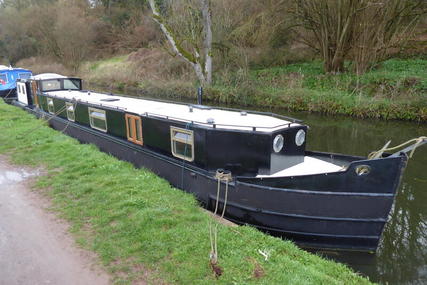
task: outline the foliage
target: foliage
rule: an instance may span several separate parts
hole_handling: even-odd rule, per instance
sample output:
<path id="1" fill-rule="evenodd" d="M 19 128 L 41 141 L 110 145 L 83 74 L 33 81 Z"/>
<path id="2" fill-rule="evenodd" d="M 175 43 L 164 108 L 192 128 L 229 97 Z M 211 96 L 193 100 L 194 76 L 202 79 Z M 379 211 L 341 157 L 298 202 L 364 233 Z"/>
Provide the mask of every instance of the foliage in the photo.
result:
<path id="1" fill-rule="evenodd" d="M 306 37 L 306 42 L 311 46 L 319 50 L 324 62 L 324 72 L 344 72 L 344 60 L 351 59 L 354 63 L 354 70 L 359 74 L 363 73 L 373 64 L 385 59 L 393 49 L 399 49 L 405 40 L 410 37 L 413 29 L 419 20 L 421 15 L 427 11 L 423 11 L 425 0 L 387 0 L 380 2 L 374 2 L 367 0 L 329 0 L 325 1 L 309 0 L 295 0 L 296 4 L 295 16 L 312 37 Z"/>
<path id="2" fill-rule="evenodd" d="M 207 224 L 212 217 L 200 209 L 193 196 L 173 188 L 164 180 L 145 169 L 136 169 L 128 163 L 116 159 L 100 151 L 92 145 L 82 144 L 48 127 L 42 121 L 23 111 L 0 102 L 0 153 L 6 153 L 17 163 L 46 167 L 47 175 L 38 178 L 35 190 L 49 196 L 52 200 L 54 210 L 71 223 L 71 229 L 80 245 L 97 253 L 102 263 L 113 275 L 115 283 L 124 284 L 149 282 L 157 284 L 251 284 L 369 284 L 369 281 L 350 271 L 346 266 L 332 262 L 298 249 L 293 243 L 269 236 L 247 226 L 232 228 L 219 224 L 219 263 L 224 273 L 216 280 L 208 264 L 209 241 Z M 257 250 L 267 251 L 269 255 L 267 261 Z"/>

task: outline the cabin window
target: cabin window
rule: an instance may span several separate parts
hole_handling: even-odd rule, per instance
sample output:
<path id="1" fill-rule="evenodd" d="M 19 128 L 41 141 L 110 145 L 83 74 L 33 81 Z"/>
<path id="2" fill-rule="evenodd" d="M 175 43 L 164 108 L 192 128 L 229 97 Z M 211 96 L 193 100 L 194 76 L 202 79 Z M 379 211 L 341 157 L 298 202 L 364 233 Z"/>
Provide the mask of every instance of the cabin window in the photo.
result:
<path id="1" fill-rule="evenodd" d="M 192 130 L 183 129 L 174 127 L 170 127 L 171 143 L 171 149 L 173 156 L 189 161 L 194 161 L 194 138 Z"/>
<path id="2" fill-rule="evenodd" d="M 68 120 L 73 122 L 75 121 L 75 117 L 74 104 L 70 102 L 66 102 L 66 108 L 67 116 Z"/>
<path id="3" fill-rule="evenodd" d="M 54 103 L 52 98 L 47 98 L 48 112 L 52 114 L 56 113 L 55 112 L 54 107 Z"/>
<path id="4" fill-rule="evenodd" d="M 45 91 L 59 90 L 61 89 L 60 84 L 60 80 L 56 79 L 52 79 L 54 80 L 47 80 L 41 81 L 42 90 Z"/>
<path id="5" fill-rule="evenodd" d="M 80 90 L 81 88 L 80 84 L 80 80 L 76 79 L 64 79 L 63 83 L 64 85 L 64 89 L 69 90 Z"/>
<path id="6" fill-rule="evenodd" d="M 29 79 L 30 78 L 32 74 L 30 73 L 19 73 L 19 78 L 24 79 Z"/>
<path id="7" fill-rule="evenodd" d="M 8 83 L 8 79 L 6 74 L 0 74 L 0 85 L 6 85 L 4 84 Z"/>
<path id="8" fill-rule="evenodd" d="M 141 118 L 137 116 L 126 114 L 125 117 L 126 118 L 127 136 L 128 140 L 137 144 L 142 145 L 143 145 L 142 131 L 142 127 Z"/>
<path id="9" fill-rule="evenodd" d="M 26 89 L 24 84 L 20 84 L 19 87 L 20 85 L 20 92 L 24 95 L 28 95 L 26 93 Z"/>
<path id="10" fill-rule="evenodd" d="M 105 110 L 93 108 L 89 108 L 89 112 L 90 124 L 92 128 L 105 132 L 107 132 L 107 127 L 106 114 Z"/>

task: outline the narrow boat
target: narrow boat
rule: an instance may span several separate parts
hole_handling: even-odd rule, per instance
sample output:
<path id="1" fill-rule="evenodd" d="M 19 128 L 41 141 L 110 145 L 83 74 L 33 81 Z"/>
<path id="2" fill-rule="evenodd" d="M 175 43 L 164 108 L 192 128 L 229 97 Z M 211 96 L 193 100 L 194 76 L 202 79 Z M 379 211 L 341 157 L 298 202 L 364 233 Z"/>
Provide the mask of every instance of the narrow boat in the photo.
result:
<path id="1" fill-rule="evenodd" d="M 210 210 L 225 210 L 225 217 L 233 222 L 252 226 L 274 235 L 289 238 L 304 246 L 324 248 L 365 251 L 375 251 L 392 207 L 402 175 L 407 163 L 407 152 L 414 149 L 414 145 L 394 154 L 378 152 L 375 159 L 340 154 L 316 152 L 305 150 L 308 127 L 299 120 L 274 114 L 134 98 L 83 90 L 81 80 L 48 73 L 18 82 L 18 99 L 14 103 L 43 118 L 48 118 L 51 126 L 85 143 L 93 143 L 102 150 L 139 167 L 146 167 L 167 180 L 174 186 L 194 194 L 203 206 Z M 426 139 L 417 142 L 416 146 L 426 143 Z"/>
<path id="2" fill-rule="evenodd" d="M 31 71 L 26 69 L 20 68 L 16 68 L 8 67 L 0 64 L 0 97 L 7 99 L 5 100 L 10 100 L 15 99 L 16 95 L 16 81 L 19 79 L 29 79 L 32 75 Z"/>

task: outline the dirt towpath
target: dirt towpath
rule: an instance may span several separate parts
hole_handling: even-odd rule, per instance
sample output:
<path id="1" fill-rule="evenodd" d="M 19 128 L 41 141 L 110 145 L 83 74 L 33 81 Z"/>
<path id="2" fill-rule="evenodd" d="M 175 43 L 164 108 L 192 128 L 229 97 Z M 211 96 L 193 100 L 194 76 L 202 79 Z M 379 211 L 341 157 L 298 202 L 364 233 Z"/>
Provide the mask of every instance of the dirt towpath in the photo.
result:
<path id="1" fill-rule="evenodd" d="M 0 284 L 6 284 L 10 285 L 21 284 L 94 284 L 110 284 L 110 278 L 108 274 L 95 264 L 96 258 L 93 253 L 77 248 L 73 239 L 67 231 L 68 226 L 46 210 L 50 204 L 37 193 L 31 191 L 31 181 L 33 177 L 38 175 L 38 171 L 12 166 L 4 156 L 0 156 Z"/>

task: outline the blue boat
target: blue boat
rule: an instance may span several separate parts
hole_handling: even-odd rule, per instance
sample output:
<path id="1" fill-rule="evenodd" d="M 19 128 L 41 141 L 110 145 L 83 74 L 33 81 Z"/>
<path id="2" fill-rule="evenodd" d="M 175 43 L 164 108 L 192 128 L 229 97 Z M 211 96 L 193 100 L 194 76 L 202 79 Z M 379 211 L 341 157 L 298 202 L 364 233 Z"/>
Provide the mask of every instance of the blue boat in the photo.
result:
<path id="1" fill-rule="evenodd" d="M 7 99 L 16 98 L 16 79 L 28 79 L 32 76 L 32 72 L 29 70 L 21 68 L 16 68 L 8 67 L 0 64 L 0 97 Z"/>

